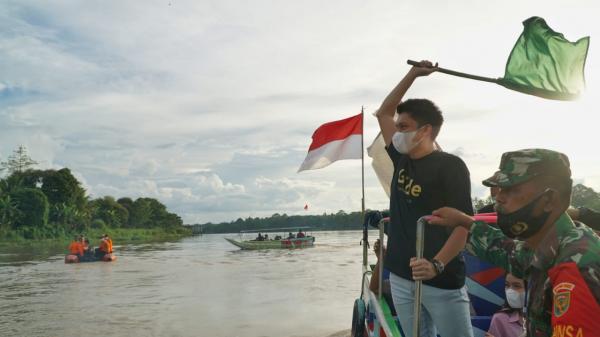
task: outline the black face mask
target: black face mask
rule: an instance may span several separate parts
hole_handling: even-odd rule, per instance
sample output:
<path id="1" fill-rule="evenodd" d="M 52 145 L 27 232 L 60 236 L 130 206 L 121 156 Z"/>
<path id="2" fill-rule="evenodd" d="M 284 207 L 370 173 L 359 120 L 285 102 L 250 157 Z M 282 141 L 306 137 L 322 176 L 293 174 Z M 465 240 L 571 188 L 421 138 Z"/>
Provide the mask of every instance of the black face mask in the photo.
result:
<path id="1" fill-rule="evenodd" d="M 537 216 L 531 215 L 538 201 L 550 191 L 549 189 L 541 194 L 529 203 L 521 208 L 511 213 L 497 212 L 497 225 L 507 237 L 520 240 L 529 238 L 539 231 L 546 222 L 551 213 L 552 212 L 544 212 Z"/>

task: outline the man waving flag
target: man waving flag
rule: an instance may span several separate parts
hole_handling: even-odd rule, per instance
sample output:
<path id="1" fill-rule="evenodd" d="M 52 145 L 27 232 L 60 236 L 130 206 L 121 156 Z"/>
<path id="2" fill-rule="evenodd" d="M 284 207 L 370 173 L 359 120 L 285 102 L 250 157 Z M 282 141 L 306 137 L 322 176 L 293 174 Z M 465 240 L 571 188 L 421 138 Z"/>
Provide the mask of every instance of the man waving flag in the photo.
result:
<path id="1" fill-rule="evenodd" d="M 361 159 L 363 154 L 362 140 L 363 126 L 363 114 L 361 113 L 355 116 L 341 120 L 330 122 L 322 125 L 313 133 L 312 142 L 309 148 L 307 156 L 297 172 L 306 170 L 319 169 L 325 167 L 338 160 L 349 159 Z"/>

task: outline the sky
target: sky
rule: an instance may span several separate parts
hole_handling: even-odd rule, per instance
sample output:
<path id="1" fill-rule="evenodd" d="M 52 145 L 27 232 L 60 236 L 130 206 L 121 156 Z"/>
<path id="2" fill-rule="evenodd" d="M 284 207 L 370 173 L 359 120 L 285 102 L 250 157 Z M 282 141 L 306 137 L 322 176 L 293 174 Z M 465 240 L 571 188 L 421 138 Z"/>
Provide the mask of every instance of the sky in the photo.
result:
<path id="1" fill-rule="evenodd" d="M 488 192 L 480 183 L 497 169 L 502 152 L 538 146 L 562 151 L 570 157 L 574 180 L 600 191 L 599 158 L 595 134 L 600 120 L 594 98 L 600 97 L 600 50 L 595 42 L 600 33 L 597 17 L 600 5 L 593 1 L 501 1 L 404 2 L 394 1 L 192 1 L 166 0 L 122 1 L 57 1 L 0 0 L 0 160 L 5 160 L 18 145 L 25 145 L 41 169 L 71 168 L 91 197 L 155 197 L 189 223 L 217 222 L 274 214 L 313 214 L 361 210 L 361 160 L 340 161 L 320 170 L 296 172 L 305 156 L 314 130 L 321 124 L 355 115 L 365 106 L 365 142 L 367 146 L 379 131 L 375 118 L 370 115 L 409 69 L 406 59 L 428 59 L 448 68 L 490 77 L 502 77 L 507 57 L 522 29 L 522 21 L 532 16 L 542 16 L 552 28 L 572 41 L 588 35 L 591 39 L 586 68 L 586 91 L 577 102 L 557 102 L 526 95 L 497 86 L 438 73 L 417 80 L 405 98 L 431 98 L 442 110 L 446 120 L 438 140 L 444 150 L 460 155 L 470 169 L 473 196 L 482 197 Z M 386 209 L 389 202 L 367 160 L 365 169 L 366 207 L 373 209 Z"/>

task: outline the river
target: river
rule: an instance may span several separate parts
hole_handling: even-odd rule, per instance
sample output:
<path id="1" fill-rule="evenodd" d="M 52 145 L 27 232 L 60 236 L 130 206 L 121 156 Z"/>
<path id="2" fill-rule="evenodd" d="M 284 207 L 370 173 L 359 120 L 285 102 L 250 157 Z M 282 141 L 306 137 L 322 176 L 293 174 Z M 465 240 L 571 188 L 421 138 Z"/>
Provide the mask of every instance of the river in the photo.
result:
<path id="1" fill-rule="evenodd" d="M 41 256 L 27 254 L 2 254 L 0 260 L 0 322 L 0 336 L 104 336 L 194 336 L 233 337 L 237 336 L 260 337 L 264 336 L 323 337 L 350 328 L 353 302 L 360 292 L 361 262 L 360 231 L 316 232 L 316 247 L 299 250 L 242 251 L 225 241 L 224 236 L 237 238 L 237 235 L 207 235 L 187 238 L 177 242 L 129 245 L 121 247 L 115 242 L 118 261 L 111 263 L 64 264 L 62 252 Z"/>

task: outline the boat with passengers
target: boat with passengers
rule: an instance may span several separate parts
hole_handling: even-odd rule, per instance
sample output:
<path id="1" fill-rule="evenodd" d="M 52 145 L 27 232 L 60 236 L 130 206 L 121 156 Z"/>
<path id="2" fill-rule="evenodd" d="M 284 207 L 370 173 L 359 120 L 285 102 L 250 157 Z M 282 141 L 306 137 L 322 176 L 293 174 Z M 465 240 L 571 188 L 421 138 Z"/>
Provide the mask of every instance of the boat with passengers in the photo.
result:
<path id="1" fill-rule="evenodd" d="M 280 249 L 290 249 L 305 248 L 314 246 L 315 238 L 314 236 L 306 233 L 306 230 L 311 228 L 309 227 L 288 227 L 284 228 L 272 228 L 260 230 L 254 230 L 240 231 L 238 240 L 231 238 L 224 238 L 230 243 L 244 250 Z M 244 236 L 248 236 L 250 234 L 254 235 L 259 234 L 253 239 L 244 239 Z M 299 230 L 295 235 L 291 232 L 296 230 Z M 271 236 L 269 238 L 269 232 Z"/>

